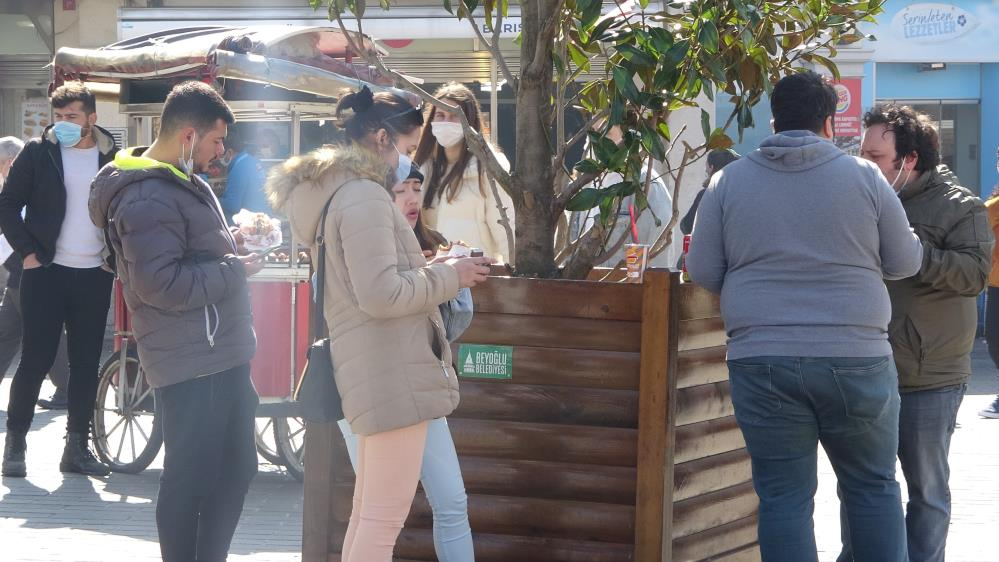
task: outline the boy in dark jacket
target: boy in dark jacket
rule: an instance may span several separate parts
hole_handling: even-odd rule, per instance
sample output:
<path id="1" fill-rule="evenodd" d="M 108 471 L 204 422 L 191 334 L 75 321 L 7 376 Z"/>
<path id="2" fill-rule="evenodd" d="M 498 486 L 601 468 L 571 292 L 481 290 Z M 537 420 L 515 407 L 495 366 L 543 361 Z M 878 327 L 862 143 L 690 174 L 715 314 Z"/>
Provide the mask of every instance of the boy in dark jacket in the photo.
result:
<path id="1" fill-rule="evenodd" d="M 109 474 L 109 467 L 96 459 L 89 449 L 90 422 L 97 391 L 99 363 L 111 294 L 113 276 L 104 265 L 106 249 L 103 233 L 89 219 L 87 203 L 92 180 L 102 166 L 111 161 L 118 150 L 110 133 L 96 126 L 96 99 L 81 83 L 69 83 L 56 89 L 51 97 L 55 124 L 47 128 L 41 138 L 30 141 L 14 161 L 0 197 L 0 228 L 23 263 L 20 300 L 24 320 L 22 356 L 12 382 L 2 472 L 3 476 L 22 477 L 26 476 L 26 439 L 42 381 L 54 363 L 64 324 L 67 334 L 70 367 L 67 439 L 59 470 L 99 476 Z"/>
<path id="2" fill-rule="evenodd" d="M 211 188 L 197 176 L 224 152 L 223 139 L 235 118 L 221 97 L 205 83 L 189 82 L 176 86 L 165 100 L 158 139 L 150 147 L 125 149 L 94 180 L 90 206 L 93 223 L 107 228 L 136 336 L 139 357 L 161 413 L 165 453 L 156 517 L 163 561 L 225 560 L 257 462 L 254 440 L 254 417 L 258 399 L 250 378 L 250 363 L 256 347 L 246 278 L 263 268 L 261 256 L 241 256 Z"/>

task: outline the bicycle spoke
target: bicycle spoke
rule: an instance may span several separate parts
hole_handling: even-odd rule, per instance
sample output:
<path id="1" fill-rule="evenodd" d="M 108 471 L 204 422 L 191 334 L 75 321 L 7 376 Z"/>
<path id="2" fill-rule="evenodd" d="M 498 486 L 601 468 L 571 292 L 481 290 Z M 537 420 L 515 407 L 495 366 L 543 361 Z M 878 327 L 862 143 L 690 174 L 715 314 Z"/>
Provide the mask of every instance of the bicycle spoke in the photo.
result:
<path id="1" fill-rule="evenodd" d="M 116 461 L 120 459 L 125 441 L 127 430 L 123 431 L 115 457 L 114 457 Z M 128 418 L 122 418 L 123 421 Z"/>
<path id="2" fill-rule="evenodd" d="M 137 419 L 136 422 L 136 427 L 139 431 L 144 439 L 146 439 L 147 444 L 150 439 L 142 427 L 142 425 L 138 423 Z"/>
<path id="3" fill-rule="evenodd" d="M 135 439 L 135 432 L 134 428 L 136 424 L 135 425 L 134 421 L 129 424 L 130 430 L 130 438 L 132 451 L 132 455 L 131 459 L 134 461 L 137 457 Z"/>

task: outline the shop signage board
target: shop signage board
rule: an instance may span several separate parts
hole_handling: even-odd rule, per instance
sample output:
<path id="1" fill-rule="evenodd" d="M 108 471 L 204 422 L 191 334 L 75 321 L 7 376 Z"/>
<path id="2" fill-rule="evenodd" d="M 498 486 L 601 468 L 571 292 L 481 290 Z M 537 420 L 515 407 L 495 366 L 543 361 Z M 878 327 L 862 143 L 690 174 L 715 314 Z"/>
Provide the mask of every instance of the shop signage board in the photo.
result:
<path id="1" fill-rule="evenodd" d="M 40 137 L 45 128 L 51 123 L 51 107 L 48 99 L 44 98 L 31 98 L 22 102 L 21 121 L 22 119 L 22 129 L 20 133 L 22 140 L 27 141 L 32 138 Z"/>
<path id="2" fill-rule="evenodd" d="M 508 346 L 462 344 L 459 348 L 459 353 L 457 365 L 459 375 L 463 377 L 474 378 L 503 379 L 511 379 L 513 366 L 513 348 Z"/>
<path id="3" fill-rule="evenodd" d="M 859 155 L 862 130 L 861 122 L 862 108 L 861 88 L 862 78 L 843 78 L 833 83 L 837 96 L 837 104 L 835 120 L 835 144 L 850 155 Z"/>
<path id="4" fill-rule="evenodd" d="M 885 12 L 877 16 L 878 24 L 865 26 L 864 31 L 875 35 L 877 40 L 866 44 L 875 51 L 873 57 L 876 62 L 999 62 L 999 2 L 972 0 L 953 0 L 949 2 L 910 2 L 899 0 L 889 0 L 885 6 Z"/>

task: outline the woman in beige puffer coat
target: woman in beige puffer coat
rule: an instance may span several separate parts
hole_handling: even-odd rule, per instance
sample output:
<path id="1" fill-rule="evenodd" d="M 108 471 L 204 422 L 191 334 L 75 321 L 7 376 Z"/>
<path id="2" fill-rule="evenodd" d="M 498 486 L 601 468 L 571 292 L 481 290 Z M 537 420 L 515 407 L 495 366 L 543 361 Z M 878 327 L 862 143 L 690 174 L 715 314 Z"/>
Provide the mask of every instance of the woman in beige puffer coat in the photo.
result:
<path id="1" fill-rule="evenodd" d="M 409 174 L 409 162 L 394 148 L 405 137 L 414 135 L 423 121 L 420 112 L 401 97 L 390 93 L 373 94 L 365 87 L 360 92 L 343 97 L 337 109 L 338 116 L 351 109 L 354 113 L 341 122 L 353 144 L 348 147 L 325 147 L 306 156 L 291 159 L 272 174 L 267 186 L 273 206 L 284 210 L 298 239 L 311 240 L 324 235 L 326 246 L 325 320 L 329 329 L 336 382 L 347 421 L 359 437 L 357 474 L 353 507 L 341 558 L 346 562 L 390 562 L 394 544 L 410 508 L 419 478 L 428 421 L 450 414 L 458 404 L 458 386 L 438 307 L 456 296 L 459 287 L 471 287 L 488 276 L 488 258 L 464 258 L 428 265 L 411 227 L 395 207 L 385 187 L 387 173 L 401 167 Z M 325 231 L 319 234 L 323 210 L 331 200 Z"/>

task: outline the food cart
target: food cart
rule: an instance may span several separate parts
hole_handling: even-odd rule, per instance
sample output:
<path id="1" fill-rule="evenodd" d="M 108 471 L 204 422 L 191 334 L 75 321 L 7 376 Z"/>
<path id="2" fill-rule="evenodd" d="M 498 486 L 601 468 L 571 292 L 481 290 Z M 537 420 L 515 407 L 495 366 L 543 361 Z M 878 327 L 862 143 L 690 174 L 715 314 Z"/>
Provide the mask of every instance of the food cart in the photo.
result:
<path id="1" fill-rule="evenodd" d="M 332 140 L 335 97 L 340 90 L 366 84 L 373 89 L 388 89 L 376 70 L 352 63 L 346 37 L 336 28 L 276 26 L 236 27 L 209 26 L 171 30 L 124 41 L 96 50 L 61 48 L 54 59 L 54 87 L 67 80 L 83 80 L 99 89 L 118 93 L 119 111 L 128 118 L 128 145 L 148 145 L 153 141 L 163 101 L 173 85 L 192 78 L 216 85 L 237 117 L 237 126 L 260 125 L 278 137 L 288 149 L 260 162 L 267 166 Z M 249 280 L 258 350 L 251 366 L 251 376 L 260 398 L 257 427 L 257 449 L 267 461 L 284 466 L 300 481 L 304 471 L 304 428 L 291 395 L 305 364 L 305 354 L 309 344 L 310 269 L 304 247 L 289 234 L 280 249 L 269 255 L 264 270 Z M 153 393 L 143 374 L 120 285 L 115 286 L 115 352 L 103 363 L 94 415 L 94 446 L 99 457 L 116 471 L 134 473 L 145 469 L 157 455 L 162 442 Z M 354 40 L 366 48 L 374 48 L 368 38 L 355 34 Z M 224 183 L 224 178 L 208 178 L 214 188 Z"/>

